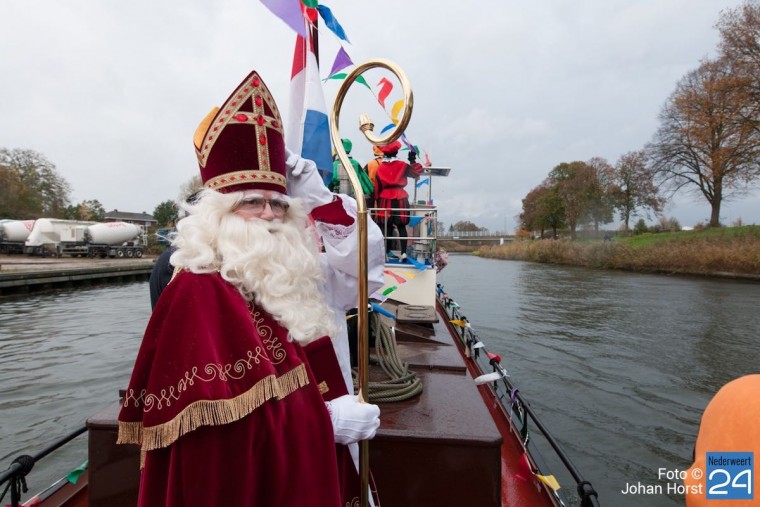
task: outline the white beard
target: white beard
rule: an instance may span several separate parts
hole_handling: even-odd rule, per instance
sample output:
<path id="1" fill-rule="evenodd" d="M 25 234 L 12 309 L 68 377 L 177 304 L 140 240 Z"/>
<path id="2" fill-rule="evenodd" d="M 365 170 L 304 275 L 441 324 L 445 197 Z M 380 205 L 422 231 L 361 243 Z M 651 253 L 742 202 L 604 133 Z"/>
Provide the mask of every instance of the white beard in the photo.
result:
<path id="1" fill-rule="evenodd" d="M 289 336 L 302 346 L 326 335 L 333 337 L 338 333 L 334 313 L 328 306 L 323 295 L 324 276 L 320 267 L 318 250 L 314 236 L 306 227 L 306 215 L 302 205 L 297 201 L 293 201 L 284 221 L 246 220 L 230 211 L 204 209 L 222 205 L 215 197 L 231 197 L 224 194 L 208 193 L 190 210 L 198 212 L 180 220 L 176 243 L 179 249 L 171 258 L 172 264 L 186 267 L 194 272 L 218 271 L 225 280 L 234 285 L 245 298 L 259 304 L 289 331 Z M 208 223 L 209 219 L 217 223 Z"/>

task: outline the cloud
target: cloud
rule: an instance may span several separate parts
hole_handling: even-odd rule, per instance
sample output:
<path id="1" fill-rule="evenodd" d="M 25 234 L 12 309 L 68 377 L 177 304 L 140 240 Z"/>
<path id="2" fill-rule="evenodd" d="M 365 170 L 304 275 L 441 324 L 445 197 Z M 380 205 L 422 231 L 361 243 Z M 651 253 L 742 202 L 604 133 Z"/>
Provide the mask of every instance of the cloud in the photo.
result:
<path id="1" fill-rule="evenodd" d="M 657 130 L 657 115 L 679 78 L 715 49 L 718 37 L 713 25 L 722 9 L 739 6 L 740 0 L 639 0 L 635 2 L 584 1 L 507 2 L 492 0 L 470 3 L 443 0 L 434 3 L 391 0 L 382 3 L 326 1 L 352 41 L 344 47 L 356 64 L 374 56 L 392 59 L 405 69 L 414 86 L 415 106 L 408 137 L 429 153 L 436 165 L 452 167 L 451 177 L 434 181 L 434 199 L 442 205 L 441 219 L 449 224 L 464 219 L 492 228 L 514 227 L 522 198 L 559 162 L 602 156 L 613 162 L 623 153 L 641 148 Z M 256 0 L 94 2 L 87 0 L 5 0 L 0 3 L 0 45 L 5 49 L 0 55 L 0 143 L 7 148 L 29 148 L 43 153 L 73 186 L 74 200 L 99 199 L 107 209 L 152 211 L 159 202 L 177 197 L 180 185 L 198 172 L 191 141 L 197 124 L 253 67 L 260 71 L 286 116 L 294 34 Z M 341 132 L 354 140 L 356 158 L 365 161 L 371 154 L 356 128 L 358 114 L 368 110 L 379 127 L 388 119 L 369 92 L 352 91 L 341 120 Z M 323 66 L 328 68 L 339 46 L 335 37 L 323 29 L 320 44 Z M 672 214 L 688 206 L 707 218 L 710 210 L 705 203 L 676 203 Z M 758 206 L 742 211 L 744 222 L 758 221 Z M 325 84 L 327 99 L 332 102 L 338 82 Z"/>

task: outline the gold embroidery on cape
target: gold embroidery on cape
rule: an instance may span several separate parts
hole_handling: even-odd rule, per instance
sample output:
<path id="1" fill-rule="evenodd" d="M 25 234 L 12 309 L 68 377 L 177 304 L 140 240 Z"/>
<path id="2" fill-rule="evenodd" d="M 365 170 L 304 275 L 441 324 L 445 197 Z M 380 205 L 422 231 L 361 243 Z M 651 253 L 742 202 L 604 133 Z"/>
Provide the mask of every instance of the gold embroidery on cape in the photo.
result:
<path id="1" fill-rule="evenodd" d="M 182 393 L 186 391 L 198 381 L 209 382 L 216 380 L 227 382 L 231 379 L 237 380 L 243 378 L 248 370 L 253 369 L 254 365 L 259 365 L 262 359 L 271 362 L 262 347 L 255 347 L 254 351 L 248 350 L 246 358 L 240 359 L 233 363 L 222 364 L 210 363 L 204 366 L 202 376 L 198 367 L 194 366 L 184 373 L 184 377 L 178 381 L 176 387 L 174 385 L 162 389 L 157 393 L 148 393 L 145 388 L 138 393 L 133 389 L 128 389 L 125 395 L 124 406 L 126 407 L 133 401 L 135 408 L 143 407 L 142 412 L 147 413 L 154 409 L 159 410 L 171 406 L 173 401 L 178 401 Z"/>
<path id="2" fill-rule="evenodd" d="M 319 393 L 323 395 L 329 392 L 329 387 L 325 380 L 323 381 L 318 384 Z"/>
<path id="3" fill-rule="evenodd" d="M 138 444 L 144 452 L 169 446 L 181 436 L 194 430 L 201 426 L 227 424 L 241 419 L 272 398 L 282 399 L 300 388 L 309 384 L 308 374 L 304 364 L 301 364 L 279 377 L 272 375 L 263 378 L 246 392 L 232 399 L 214 400 L 200 400 L 192 403 L 171 420 L 165 423 L 149 427 L 143 427 L 142 422 L 119 422 L 117 444 Z"/>
<path id="4" fill-rule="evenodd" d="M 288 356 L 282 348 L 282 344 L 277 336 L 274 335 L 271 327 L 263 323 L 264 319 L 260 312 L 255 310 L 252 302 L 249 302 L 249 307 L 251 314 L 257 333 L 265 345 L 269 357 L 273 364 L 280 364 Z"/>

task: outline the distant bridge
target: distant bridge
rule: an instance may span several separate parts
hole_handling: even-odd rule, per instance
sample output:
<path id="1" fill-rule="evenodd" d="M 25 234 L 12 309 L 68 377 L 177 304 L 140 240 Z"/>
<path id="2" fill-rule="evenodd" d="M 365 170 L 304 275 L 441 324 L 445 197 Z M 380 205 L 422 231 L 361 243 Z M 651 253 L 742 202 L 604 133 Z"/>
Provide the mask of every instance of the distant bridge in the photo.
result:
<path id="1" fill-rule="evenodd" d="M 503 244 L 514 240 L 514 235 L 503 231 L 442 231 L 438 233 L 438 240 L 447 240 L 459 242 L 477 242 L 480 244 L 492 244 L 494 243 Z"/>

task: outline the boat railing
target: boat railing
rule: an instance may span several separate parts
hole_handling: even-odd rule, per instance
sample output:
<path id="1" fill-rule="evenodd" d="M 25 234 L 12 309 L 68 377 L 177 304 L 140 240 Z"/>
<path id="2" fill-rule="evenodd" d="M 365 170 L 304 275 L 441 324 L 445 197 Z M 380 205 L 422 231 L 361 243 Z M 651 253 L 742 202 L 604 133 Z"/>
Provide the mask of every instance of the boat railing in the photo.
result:
<path id="1" fill-rule="evenodd" d="M 507 370 L 502 366 L 500 355 L 489 352 L 473 330 L 468 320 L 461 312 L 458 304 L 445 293 L 442 286 L 437 284 L 437 298 L 446 311 L 455 332 L 467 356 L 474 359 L 483 374 L 481 382 L 489 385 L 502 406 L 510 417 L 513 426 L 519 432 L 523 446 L 527 449 L 530 443 L 529 421 L 537 428 L 575 482 L 581 507 L 599 507 L 598 495 L 590 482 L 586 480 L 536 414 L 510 379 Z"/>
<path id="2" fill-rule="evenodd" d="M 401 252 L 423 264 L 434 265 L 437 246 L 438 227 L 437 210 L 436 206 L 425 204 L 414 204 L 407 208 L 368 208 L 370 216 L 382 230 L 384 238 L 388 241 L 407 240 L 407 252 Z M 408 216 L 409 222 L 406 227 L 406 235 L 396 235 L 393 230 L 388 230 L 388 220 L 378 219 L 378 213 L 387 217 L 396 216 Z"/>
<path id="3" fill-rule="evenodd" d="M 31 471 L 36 463 L 82 434 L 88 430 L 84 424 L 83 426 L 49 445 L 41 451 L 33 455 L 24 455 L 18 456 L 4 472 L 0 473 L 0 488 L 4 484 L 8 483 L 0 494 L 0 505 L 2 505 L 2 500 L 10 489 L 10 502 L 11 507 L 19 507 L 21 500 L 21 493 L 26 493 L 28 489 L 26 482 L 26 477 Z M 41 501 L 44 499 L 65 484 L 66 478 L 64 478 L 54 484 L 44 492 L 39 495 Z"/>

